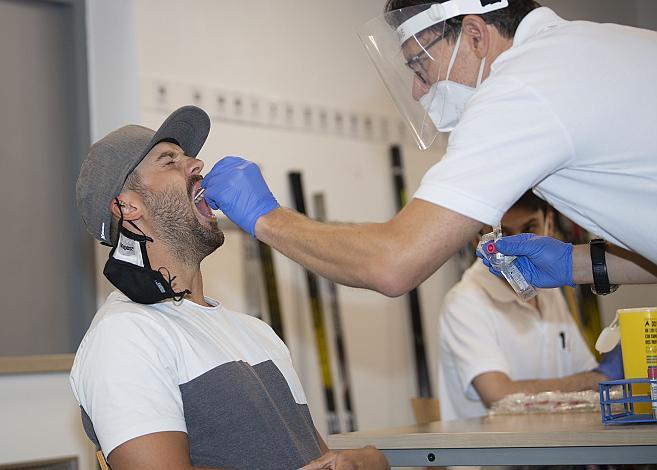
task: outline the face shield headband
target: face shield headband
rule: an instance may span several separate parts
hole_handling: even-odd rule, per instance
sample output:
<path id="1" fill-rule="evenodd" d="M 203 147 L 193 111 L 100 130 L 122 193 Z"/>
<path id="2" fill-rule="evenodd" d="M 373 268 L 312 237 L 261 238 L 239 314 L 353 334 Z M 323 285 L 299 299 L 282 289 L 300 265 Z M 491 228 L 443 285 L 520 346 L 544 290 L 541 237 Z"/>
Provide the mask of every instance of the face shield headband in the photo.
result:
<path id="1" fill-rule="evenodd" d="M 450 0 L 443 3 L 435 3 L 429 8 L 411 17 L 405 21 L 397 28 L 400 44 L 402 44 L 407 40 L 430 27 L 455 17 L 470 14 L 484 14 L 508 7 L 508 0 Z"/>
<path id="2" fill-rule="evenodd" d="M 120 201 L 115 199 L 120 211 L 119 228 L 119 235 L 117 243 L 111 250 L 103 271 L 104 275 L 112 284 L 134 302 L 145 304 L 152 304 L 171 298 L 175 301 L 181 301 L 186 294 L 192 294 L 188 289 L 176 293 L 170 285 L 176 277 L 172 278 L 166 268 L 161 267 L 156 271 L 151 268 L 146 248 L 146 242 L 153 242 L 153 239 L 145 235 L 132 221 L 128 221 L 140 234 L 136 234 L 123 227 L 123 216 Z M 165 271 L 168 279 L 165 279 L 161 271 Z"/>

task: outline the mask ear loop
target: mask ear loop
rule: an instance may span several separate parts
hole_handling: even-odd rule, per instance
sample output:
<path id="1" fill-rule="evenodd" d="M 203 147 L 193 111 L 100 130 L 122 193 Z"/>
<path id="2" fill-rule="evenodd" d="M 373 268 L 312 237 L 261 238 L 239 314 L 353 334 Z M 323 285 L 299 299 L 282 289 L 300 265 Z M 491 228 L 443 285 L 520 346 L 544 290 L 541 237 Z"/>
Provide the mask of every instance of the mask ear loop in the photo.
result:
<path id="1" fill-rule="evenodd" d="M 481 84 L 483 77 L 486 62 L 486 58 L 485 56 L 482 60 L 480 67 L 476 84 L 475 88 L 478 88 Z"/>
<path id="2" fill-rule="evenodd" d="M 166 271 L 167 281 L 171 288 L 174 295 L 172 297 L 175 302 L 179 302 L 183 299 L 185 295 L 191 295 L 192 293 L 190 290 L 186 289 L 182 291 L 178 292 L 173 291 L 172 284 L 176 277 L 176 276 L 171 277 L 170 273 L 166 267 L 161 267 L 157 269 L 164 277 L 164 273 L 161 272 Z"/>
<path id="3" fill-rule="evenodd" d="M 117 198 L 119 197 L 115 197 L 114 199 L 120 213 L 120 217 L 118 223 L 118 229 L 119 233 L 122 226 L 123 220 L 124 218 L 122 209 L 123 205 L 123 203 Z M 118 238 L 118 233 L 117 235 L 117 240 Z"/>
<path id="4" fill-rule="evenodd" d="M 133 221 L 128 221 L 128 223 L 132 225 L 145 239 L 145 240 L 150 242 L 153 243 L 154 241 L 151 237 L 147 236 Z M 119 227 L 119 229 L 122 225 L 124 219 L 122 210 L 123 204 L 118 198 L 115 198 L 115 200 L 120 212 Z"/>
<path id="5" fill-rule="evenodd" d="M 460 45 L 461 40 L 462 36 L 462 30 L 459 34 L 459 35 L 455 44 L 453 52 L 448 65 L 447 74 L 445 80 L 449 80 L 449 78 L 451 71 L 456 59 Z"/>
<path id="6" fill-rule="evenodd" d="M 448 65 L 447 73 L 445 81 L 449 80 L 449 77 L 457 56 L 461 41 L 462 37 L 462 30 L 458 37 Z M 485 68 L 486 61 L 486 57 L 484 57 L 481 62 L 476 83 L 475 88 L 479 87 L 482 81 Z"/>

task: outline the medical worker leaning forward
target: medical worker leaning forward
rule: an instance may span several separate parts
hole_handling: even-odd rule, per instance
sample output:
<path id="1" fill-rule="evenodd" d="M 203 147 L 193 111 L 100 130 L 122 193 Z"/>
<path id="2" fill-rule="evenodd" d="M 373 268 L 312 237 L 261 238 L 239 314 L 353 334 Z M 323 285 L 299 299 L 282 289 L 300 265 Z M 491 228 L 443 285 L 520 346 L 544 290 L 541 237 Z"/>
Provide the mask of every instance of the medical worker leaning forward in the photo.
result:
<path id="1" fill-rule="evenodd" d="M 486 224 L 494 226 L 521 195 L 531 188 L 560 212 L 606 242 L 575 247 L 547 237 L 524 234 L 505 238 L 496 244 L 501 253 L 520 255 L 519 266 L 530 282 L 539 288 L 592 283 L 594 266 L 598 294 L 613 290 L 612 284 L 657 282 L 657 146 L 654 139 L 657 128 L 657 32 L 617 25 L 565 20 L 531 0 L 453 0 L 423 4 L 410 0 L 388 0 L 383 17 L 368 22 L 359 34 L 421 148 L 429 147 L 439 132 L 451 132 L 445 156 L 426 173 L 417 192 L 405 208 L 387 222 L 359 224 L 319 223 L 278 205 L 255 164 L 234 156 L 221 159 L 203 181 L 208 202 L 254 236 L 317 273 L 347 285 L 373 289 L 390 296 L 402 295 L 425 280 Z"/>

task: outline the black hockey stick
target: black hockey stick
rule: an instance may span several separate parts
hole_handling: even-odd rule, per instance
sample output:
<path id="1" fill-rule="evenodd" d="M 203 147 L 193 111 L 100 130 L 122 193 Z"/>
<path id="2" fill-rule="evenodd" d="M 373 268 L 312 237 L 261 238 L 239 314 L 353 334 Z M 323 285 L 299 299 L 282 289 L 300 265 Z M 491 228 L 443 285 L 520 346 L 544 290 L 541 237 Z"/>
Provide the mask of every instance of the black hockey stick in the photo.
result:
<path id="1" fill-rule="evenodd" d="M 355 417 L 352 406 L 350 374 L 344 345 L 340 307 L 338 299 L 337 287 L 334 282 L 327 280 L 330 310 L 333 326 L 338 366 L 342 387 L 341 394 L 344 402 L 346 430 L 351 432 L 356 430 L 356 424 Z M 326 222 L 326 213 L 324 197 L 323 193 L 316 193 L 313 198 L 316 219 L 322 222 Z"/>
<path id="2" fill-rule="evenodd" d="M 324 316 L 317 276 L 311 272 L 305 269 L 312 318 L 322 380 L 328 413 L 328 429 L 330 434 L 336 433 L 340 432 L 339 421 L 337 414 L 330 361 L 329 353 L 324 322 Z M 301 173 L 297 172 L 290 172 L 288 175 L 290 186 L 296 210 L 303 214 L 307 214 L 302 182 Z"/>
<path id="3" fill-rule="evenodd" d="M 268 245 L 262 242 L 258 241 L 258 249 L 263 280 L 266 294 L 270 325 L 276 334 L 285 342 L 283 327 L 278 288 L 276 279 L 276 275 L 274 267 L 272 251 Z"/>
<path id="4" fill-rule="evenodd" d="M 417 289 L 413 289 L 407 295 L 410 312 L 413 340 L 413 344 L 418 386 L 419 396 L 424 398 L 428 398 L 432 396 L 432 390 L 428 366 L 423 330 L 419 293 Z M 401 151 L 399 145 L 392 145 L 390 149 L 393 181 L 398 211 L 401 210 L 407 201 L 407 197 L 403 171 L 403 167 Z"/>

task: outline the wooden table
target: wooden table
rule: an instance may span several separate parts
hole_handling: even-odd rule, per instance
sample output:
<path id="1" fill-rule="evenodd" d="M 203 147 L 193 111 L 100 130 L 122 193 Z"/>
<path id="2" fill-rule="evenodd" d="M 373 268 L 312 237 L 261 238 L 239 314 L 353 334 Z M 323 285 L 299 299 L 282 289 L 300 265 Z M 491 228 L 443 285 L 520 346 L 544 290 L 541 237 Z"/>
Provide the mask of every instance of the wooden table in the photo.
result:
<path id="1" fill-rule="evenodd" d="M 602 425 L 599 411 L 582 413 L 538 414 L 488 417 L 448 422 L 436 422 L 423 425 L 332 435 L 327 439 L 331 449 L 347 449 L 373 445 L 383 451 L 392 466 L 513 465 L 627 464 L 640 464 L 657 463 L 657 424 L 625 425 Z"/>

